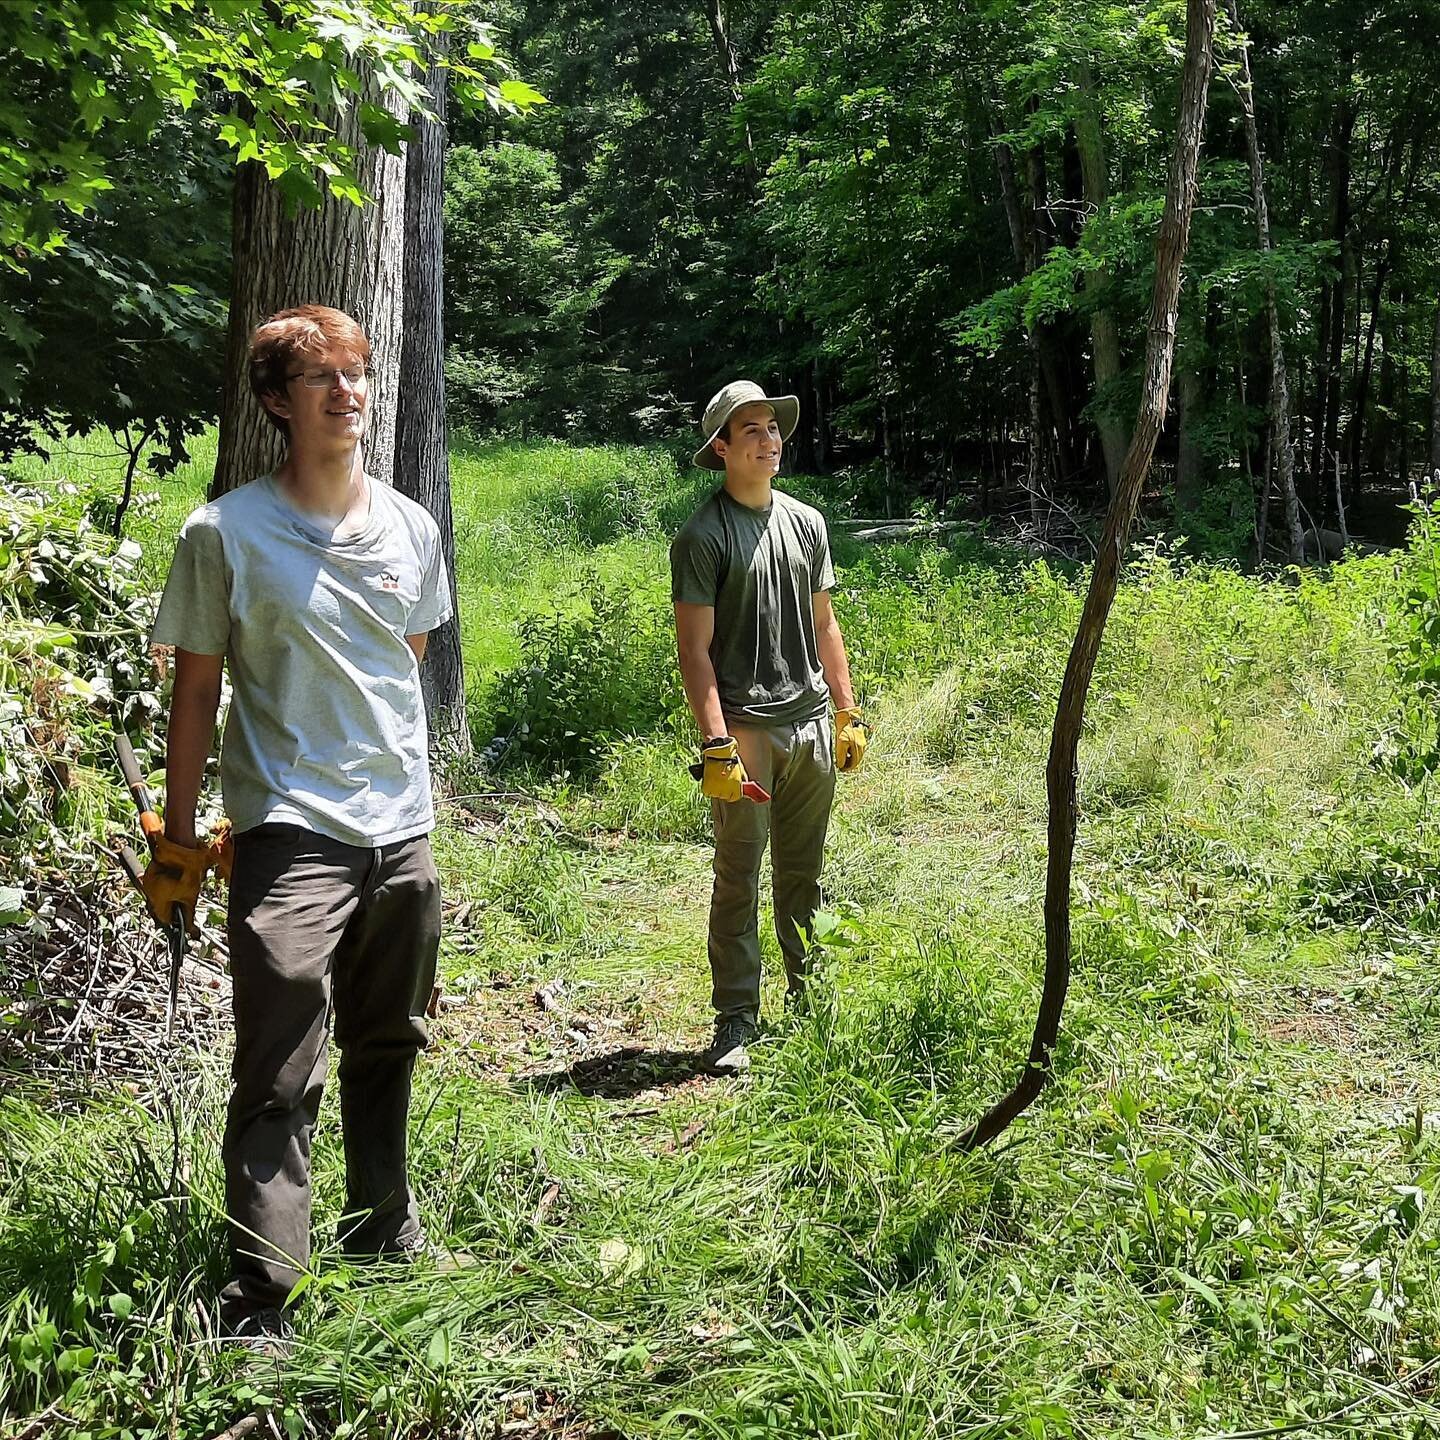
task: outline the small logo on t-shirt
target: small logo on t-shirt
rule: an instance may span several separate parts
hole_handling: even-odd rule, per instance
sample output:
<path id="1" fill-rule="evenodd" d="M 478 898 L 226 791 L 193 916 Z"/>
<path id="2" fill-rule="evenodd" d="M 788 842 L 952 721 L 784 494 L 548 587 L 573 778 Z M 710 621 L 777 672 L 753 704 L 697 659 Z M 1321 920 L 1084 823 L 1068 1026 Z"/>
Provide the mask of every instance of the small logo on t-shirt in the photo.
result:
<path id="1" fill-rule="evenodd" d="M 400 581 L 398 574 L 387 570 L 382 572 L 380 578 L 381 589 L 388 592 L 399 591 Z"/>

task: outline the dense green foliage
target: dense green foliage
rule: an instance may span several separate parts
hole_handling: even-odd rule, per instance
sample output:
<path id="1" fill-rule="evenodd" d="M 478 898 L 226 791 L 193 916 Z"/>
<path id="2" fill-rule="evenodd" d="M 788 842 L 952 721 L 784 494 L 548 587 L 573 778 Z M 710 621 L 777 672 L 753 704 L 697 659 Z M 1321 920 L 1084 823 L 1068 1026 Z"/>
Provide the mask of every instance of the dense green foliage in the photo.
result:
<path id="1" fill-rule="evenodd" d="M 872 511 L 969 498 L 982 510 L 1029 508 L 1019 489 L 1032 446 L 1045 493 L 1091 503 L 1106 490 L 1100 430 L 1107 422 L 1122 447 L 1135 411 L 1158 218 L 1173 135 L 1183 8 L 1166 0 L 960 5 L 888 0 L 841 8 L 802 0 L 653 6 L 644 20 L 557 0 L 511 0 L 517 61 L 556 103 L 538 122 L 460 134 L 510 176 L 522 141 L 534 217 L 522 296 L 563 296 L 566 322 L 516 354 L 506 332 L 458 339 L 464 296 L 451 302 L 458 361 L 524 401 L 495 411 L 493 424 L 634 435 L 659 422 L 675 428 L 723 379 L 744 372 L 801 394 L 800 471 L 851 467 Z M 1314 523 L 1336 525 L 1334 469 L 1339 462 L 1351 529 L 1398 536 L 1393 500 L 1425 462 L 1439 272 L 1431 237 L 1440 223 L 1440 126 L 1421 42 L 1440 17 L 1428 3 L 1260 3 L 1239 9 L 1249 39 L 1274 250 L 1259 250 L 1236 77 L 1242 34 L 1223 22 L 1182 310 L 1175 387 L 1156 488 L 1202 553 L 1252 554 L 1271 395 L 1264 297 L 1275 287 L 1289 365 L 1302 499 Z M 482 193 L 460 180 L 451 199 L 470 227 L 483 220 Z M 711 14 L 727 25 L 728 51 L 716 41 Z M 595 366 L 607 375 L 605 403 L 596 402 Z"/>
<path id="2" fill-rule="evenodd" d="M 1177 1437 L 1284 1426 L 1318 1436 L 1337 1418 L 1368 1435 L 1418 1440 L 1440 1422 L 1430 1387 L 1440 1278 L 1434 1206 L 1440 843 L 1430 778 L 1401 776 L 1386 759 L 1410 733 L 1404 667 L 1435 615 L 1415 599 L 1435 558 L 1429 531 L 1407 553 L 1269 581 L 1150 546 L 1134 555 L 1102 656 L 1084 761 L 1076 972 L 1055 1085 L 997 1154 L 960 1155 L 954 1137 L 1012 1077 L 1028 1035 L 1038 976 L 1044 855 L 1043 766 L 1051 705 L 1081 579 L 1034 557 L 979 545 L 840 546 L 838 604 L 878 733 L 864 773 L 841 787 L 812 1008 L 766 1031 L 748 1085 L 682 1082 L 665 1054 L 697 1043 L 706 1027 L 704 822 L 664 665 L 664 536 L 701 486 L 662 452 L 487 444 L 455 453 L 458 558 L 477 726 L 520 693 L 535 731 L 603 738 L 600 768 L 586 774 L 579 751 L 514 757 L 500 779 L 458 776 L 435 841 L 451 906 L 443 968 L 456 998 L 419 1073 L 412 1150 L 426 1223 L 470 1247 L 480 1264 L 456 1277 L 352 1269 L 322 1246 L 286 1378 L 211 1345 L 212 1300 L 223 1270 L 218 1161 L 225 1058 L 212 1052 L 81 1095 L 45 1075 L 7 1074 L 0 1127 L 0 1413 L 59 1435 L 212 1437 L 265 1399 L 289 1433 L 373 1437 L 571 1423 L 633 1436 Z M 343 1193 L 337 1114 L 328 1104 L 317 1137 L 316 1215 L 323 1236 Z M 140 513 L 152 577 L 203 473 Z M 584 694 L 516 688 L 525 672 L 588 677 Z M 651 1052 L 596 1073 L 571 1062 L 627 1046 Z M 529 790 L 481 821 L 472 805 L 511 787 Z M 533 994 L 559 980 L 562 1014 L 543 1012 Z"/>
<path id="3" fill-rule="evenodd" d="M 107 426 L 136 461 L 152 446 L 151 468 L 163 473 L 185 459 L 188 442 L 217 415 L 229 279 L 230 182 L 235 164 L 256 164 L 294 204 L 317 205 L 325 193 L 363 204 L 353 143 L 343 137 L 345 115 L 355 114 L 365 143 L 397 150 L 409 132 L 405 118 L 427 112 L 430 100 L 414 70 L 437 31 L 453 32 L 444 70 L 452 105 L 512 110 L 539 99 L 534 89 L 509 75 L 473 9 L 449 0 L 418 4 L 410 0 L 244 0 L 216 5 L 204 0 L 57 0 L 40 8 L 0 7 L 0 455 L 46 448 L 60 436 Z"/>

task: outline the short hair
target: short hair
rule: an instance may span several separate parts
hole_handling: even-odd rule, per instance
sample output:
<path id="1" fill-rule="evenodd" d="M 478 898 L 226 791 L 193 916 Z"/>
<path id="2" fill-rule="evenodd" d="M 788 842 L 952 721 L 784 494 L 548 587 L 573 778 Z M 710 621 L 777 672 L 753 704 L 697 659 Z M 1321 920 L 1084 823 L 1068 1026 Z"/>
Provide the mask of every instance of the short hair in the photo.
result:
<path id="1" fill-rule="evenodd" d="M 373 349 L 360 324 L 350 316 L 334 308 L 313 303 L 278 311 L 256 328 L 250 338 L 248 373 L 252 392 L 258 397 L 283 395 L 292 365 L 297 358 L 319 356 L 332 347 L 351 352 L 368 367 Z M 264 413 L 279 430 L 288 437 L 289 421 L 263 406 Z"/>

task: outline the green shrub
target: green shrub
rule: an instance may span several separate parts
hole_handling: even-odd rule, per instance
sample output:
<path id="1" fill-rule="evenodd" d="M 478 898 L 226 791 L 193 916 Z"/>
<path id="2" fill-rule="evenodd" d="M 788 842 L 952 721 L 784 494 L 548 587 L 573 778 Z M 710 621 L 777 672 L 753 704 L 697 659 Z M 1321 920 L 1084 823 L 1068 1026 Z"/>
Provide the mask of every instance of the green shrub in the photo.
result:
<path id="1" fill-rule="evenodd" d="M 518 628 L 523 663 L 493 681 L 491 712 L 495 715 L 500 759 L 528 761 L 546 770 L 592 775 L 613 742 L 622 738 L 653 733 L 683 713 L 684 697 L 678 672 L 671 614 L 658 584 L 624 593 L 597 581 L 571 610 L 553 609 L 524 618 Z"/>
<path id="2" fill-rule="evenodd" d="M 1410 507 L 1414 516 L 1403 571 L 1405 588 L 1401 597 L 1401 622 L 1390 640 L 1389 655 L 1401 685 L 1400 713 L 1386 750 L 1396 772 L 1415 781 L 1440 771 L 1440 493 L 1430 490 Z"/>

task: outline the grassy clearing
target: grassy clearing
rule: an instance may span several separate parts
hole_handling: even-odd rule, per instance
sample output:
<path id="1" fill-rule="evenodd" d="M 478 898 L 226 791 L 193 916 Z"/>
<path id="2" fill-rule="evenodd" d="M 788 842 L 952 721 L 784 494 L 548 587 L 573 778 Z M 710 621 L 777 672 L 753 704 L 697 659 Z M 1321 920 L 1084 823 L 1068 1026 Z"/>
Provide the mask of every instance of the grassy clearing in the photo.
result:
<path id="1" fill-rule="evenodd" d="M 138 1093 L 55 1098 L 17 1082 L 0 1107 L 0 1414 L 48 1416 L 52 1434 L 212 1436 L 265 1399 L 292 1435 L 612 1434 L 629 1436 L 1018 1437 L 1435 1434 L 1440 1268 L 1430 1197 L 1437 1183 L 1437 819 L 1428 790 L 1405 788 L 1371 757 L 1398 710 L 1385 650 L 1399 591 L 1394 560 L 1372 557 L 1292 582 L 1179 563 L 1158 546 L 1131 565 L 1102 658 L 1083 758 L 1076 971 L 1055 1086 L 992 1154 L 961 1156 L 953 1138 L 1009 1081 L 1026 1046 L 1039 976 L 1047 719 L 1079 599 L 1066 575 L 986 548 L 841 550 L 841 611 L 879 730 L 865 773 L 841 787 L 812 1007 L 768 1032 L 748 1084 L 687 1080 L 676 1057 L 706 1030 L 704 815 L 680 766 L 688 740 L 667 676 L 663 532 L 696 494 L 662 455 L 513 445 L 464 447 L 455 460 L 457 529 L 475 719 L 511 739 L 501 782 L 456 783 L 436 842 L 452 905 L 444 960 L 452 1007 L 419 1077 L 412 1149 L 426 1217 L 482 1262 L 461 1277 L 355 1272 L 321 1250 L 289 1374 L 250 1370 L 210 1341 L 209 1308 L 222 1271 L 217 1158 L 225 1057 L 199 1054 L 189 1074 L 136 1076 Z M 317 1240 L 338 1211 L 343 1170 L 333 1110 L 317 1135 Z M 477 812 L 458 796 L 504 785 L 542 801 Z"/>

